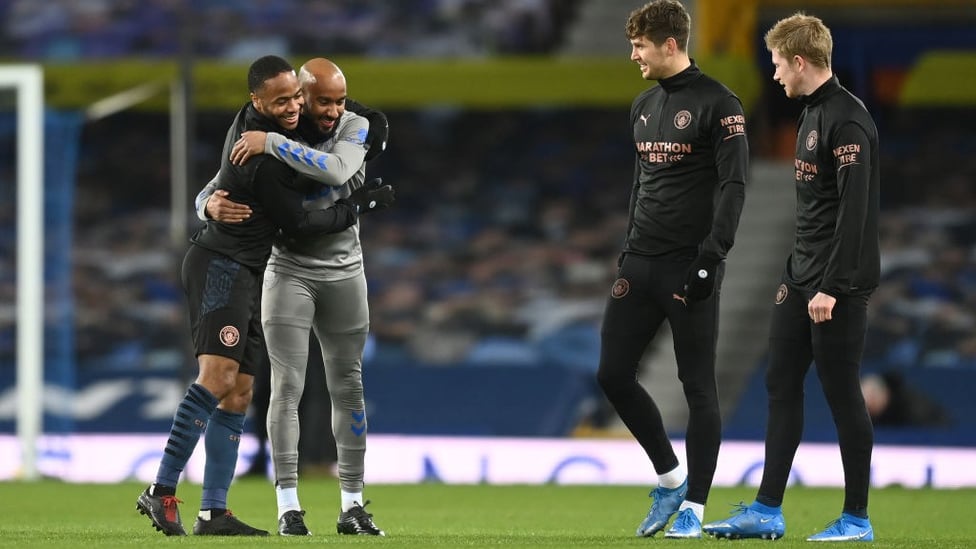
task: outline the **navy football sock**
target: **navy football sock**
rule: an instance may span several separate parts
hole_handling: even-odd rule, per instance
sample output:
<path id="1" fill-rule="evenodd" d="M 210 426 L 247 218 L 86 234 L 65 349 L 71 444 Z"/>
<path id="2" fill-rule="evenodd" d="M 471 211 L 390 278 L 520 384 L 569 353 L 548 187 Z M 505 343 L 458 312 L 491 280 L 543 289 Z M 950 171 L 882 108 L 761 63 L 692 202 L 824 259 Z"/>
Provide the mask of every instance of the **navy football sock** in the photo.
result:
<path id="1" fill-rule="evenodd" d="M 205 436 L 205 447 L 207 456 L 204 474 L 201 509 L 225 509 L 228 490 L 233 478 L 237 461 L 240 442 L 244 427 L 245 415 L 240 413 L 232 413 L 218 408 L 213 415 Z"/>
<path id="2" fill-rule="evenodd" d="M 195 448 L 198 441 L 218 403 L 218 399 L 200 384 L 192 384 L 177 408 L 165 450 L 157 472 L 155 484 L 173 487 L 177 486 L 179 478 Z"/>

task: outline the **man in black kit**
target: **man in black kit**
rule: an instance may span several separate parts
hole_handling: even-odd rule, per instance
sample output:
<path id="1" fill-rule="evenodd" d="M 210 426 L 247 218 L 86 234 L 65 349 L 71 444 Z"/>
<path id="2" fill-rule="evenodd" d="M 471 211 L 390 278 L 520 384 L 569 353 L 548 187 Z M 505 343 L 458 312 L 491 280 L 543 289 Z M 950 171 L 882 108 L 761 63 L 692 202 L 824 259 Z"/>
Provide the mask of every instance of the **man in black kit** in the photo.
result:
<path id="1" fill-rule="evenodd" d="M 150 518 L 154 527 L 168 535 L 185 535 L 175 494 L 178 480 L 199 440 L 204 433 L 206 457 L 200 512 L 193 527 L 194 534 L 268 536 L 268 532 L 244 524 L 227 509 L 227 493 L 233 478 L 246 411 L 251 399 L 255 368 L 266 366 L 267 354 L 260 319 L 262 276 L 272 248 L 272 239 L 279 231 L 294 236 L 339 232 L 354 224 L 360 213 L 390 204 L 394 198 L 391 186 L 364 185 L 359 192 L 327 209 L 307 211 L 302 207 L 305 191 L 297 186 L 297 172 L 269 155 L 258 155 L 240 167 L 229 162 L 230 151 L 243 131 L 255 129 L 295 135 L 303 102 L 302 92 L 294 69 L 282 58 L 268 55 L 252 63 L 247 77 L 252 100 L 239 112 L 225 139 L 219 187 L 228 192 L 230 198 L 251 208 L 251 217 L 239 224 L 222 224 L 211 220 L 193 236 L 183 264 L 182 279 L 187 298 L 193 341 L 200 373 L 179 404 L 155 481 L 137 498 L 137 509 Z"/>
<path id="2" fill-rule="evenodd" d="M 666 527 L 672 515 L 679 514 L 666 538 L 698 538 L 720 446 L 721 422 L 715 376 L 720 288 L 726 256 L 732 246 L 744 200 L 748 158 L 745 119 L 739 99 L 725 86 L 702 73 L 687 52 L 691 17 L 677 0 L 653 0 L 630 14 L 625 30 L 632 47 L 631 59 L 639 64 L 643 78 L 660 83 L 640 94 L 632 104 L 630 120 L 637 154 L 627 234 L 616 279 L 608 299 L 603 322 L 598 380 L 609 401 L 649 457 L 658 476 L 658 486 L 650 493 L 654 503 L 636 532 L 638 536 L 652 536 Z M 637 380 L 640 358 L 666 318 L 673 333 L 678 372 L 689 408 L 687 432 L 687 469 L 676 456 L 655 402 Z"/>
<path id="3" fill-rule="evenodd" d="M 866 314 L 869 296 L 879 283 L 880 261 L 878 225 L 880 185 L 878 132 L 862 102 L 839 84 L 831 69 L 832 38 L 829 29 L 818 18 L 799 13 L 777 22 L 764 36 L 775 70 L 773 79 L 784 87 L 785 94 L 805 104 L 798 126 L 794 174 L 797 200 L 796 237 L 775 299 L 769 339 L 769 361 L 766 383 L 769 400 L 763 477 L 754 503 L 741 507 L 728 519 L 705 525 L 705 532 L 719 537 L 776 539 L 785 535 L 782 502 L 791 466 L 803 433 L 803 380 L 813 360 L 837 429 L 845 482 L 845 497 L 841 516 L 807 541 L 872 541 L 874 536 L 867 512 L 873 430 L 858 381 L 867 323 Z"/>

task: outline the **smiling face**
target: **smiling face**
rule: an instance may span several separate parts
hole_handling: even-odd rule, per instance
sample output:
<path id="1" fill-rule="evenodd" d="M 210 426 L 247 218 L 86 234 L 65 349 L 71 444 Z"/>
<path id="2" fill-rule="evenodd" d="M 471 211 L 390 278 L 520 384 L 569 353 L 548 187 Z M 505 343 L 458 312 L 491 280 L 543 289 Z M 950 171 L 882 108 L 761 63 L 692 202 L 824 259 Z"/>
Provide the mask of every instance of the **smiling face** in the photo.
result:
<path id="1" fill-rule="evenodd" d="M 671 59 L 667 41 L 660 46 L 656 45 L 646 37 L 640 36 L 630 40 L 632 51 L 630 59 L 638 64 L 642 77 L 646 80 L 658 80 L 671 76 Z"/>
<path id="2" fill-rule="evenodd" d="M 345 111 L 345 105 L 347 94 L 347 88 L 345 79 L 341 72 L 337 72 L 330 75 L 320 75 L 316 78 L 305 81 L 304 90 L 306 103 L 306 113 L 311 120 L 315 121 L 319 130 L 326 134 L 331 133 L 335 128 L 336 123 Z"/>
<path id="3" fill-rule="evenodd" d="M 286 71 L 264 81 L 263 85 L 251 94 L 252 103 L 257 111 L 274 120 L 283 128 L 287 130 L 293 130 L 297 127 L 304 100 L 297 76 L 293 71 Z"/>
<path id="4" fill-rule="evenodd" d="M 332 133 L 335 129 L 338 121 L 345 112 L 347 93 L 347 86 L 345 77 L 340 68 L 330 60 L 323 58 L 313 58 L 308 61 L 300 68 L 298 76 L 305 98 L 305 115 L 315 123 L 320 132 L 327 135 Z"/>
<path id="5" fill-rule="evenodd" d="M 802 58 L 795 56 L 791 59 L 784 57 L 778 49 L 771 52 L 771 58 L 774 69 L 773 79 L 783 87 L 787 97 L 794 98 L 805 95 L 806 91 L 803 89 L 802 68 Z"/>

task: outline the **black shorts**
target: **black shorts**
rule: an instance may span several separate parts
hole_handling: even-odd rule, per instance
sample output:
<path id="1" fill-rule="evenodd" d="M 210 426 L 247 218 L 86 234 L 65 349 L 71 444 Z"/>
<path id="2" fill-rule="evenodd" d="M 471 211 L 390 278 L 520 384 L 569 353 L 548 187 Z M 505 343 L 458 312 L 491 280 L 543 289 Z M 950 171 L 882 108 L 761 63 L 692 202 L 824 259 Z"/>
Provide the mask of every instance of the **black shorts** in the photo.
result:
<path id="1" fill-rule="evenodd" d="M 239 362 L 240 373 L 255 375 L 257 367 L 265 363 L 266 349 L 260 318 L 262 275 L 226 256 L 192 244 L 185 256 L 182 268 L 182 280 L 188 304 L 191 333 L 195 355 L 212 354 L 231 358 Z"/>

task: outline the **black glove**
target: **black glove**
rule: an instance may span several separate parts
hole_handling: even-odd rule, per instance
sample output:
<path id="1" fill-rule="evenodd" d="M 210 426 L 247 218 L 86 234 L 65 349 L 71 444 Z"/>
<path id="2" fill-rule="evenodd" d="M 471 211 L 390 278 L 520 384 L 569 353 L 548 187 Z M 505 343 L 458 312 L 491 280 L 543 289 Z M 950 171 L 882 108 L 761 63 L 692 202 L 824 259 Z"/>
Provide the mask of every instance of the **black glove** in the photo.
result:
<path id="1" fill-rule="evenodd" d="M 717 267 L 722 260 L 712 254 L 701 254 L 690 265 L 683 291 L 683 297 L 690 301 L 701 301 L 706 299 L 711 296 L 715 289 L 716 275 Z"/>
<path id="2" fill-rule="evenodd" d="M 367 151 L 365 157 L 365 161 L 369 161 L 379 156 L 386 148 L 389 135 L 389 126 L 387 118 L 382 112 L 375 111 L 368 117 L 370 124 L 369 130 L 366 139 Z"/>
<path id="3" fill-rule="evenodd" d="M 352 205 L 358 214 L 361 214 L 390 206 L 394 202 L 395 196 L 395 192 L 391 185 L 388 184 L 384 185 L 381 178 L 374 178 L 362 186 L 352 192 L 350 196 L 344 200 Z"/>

